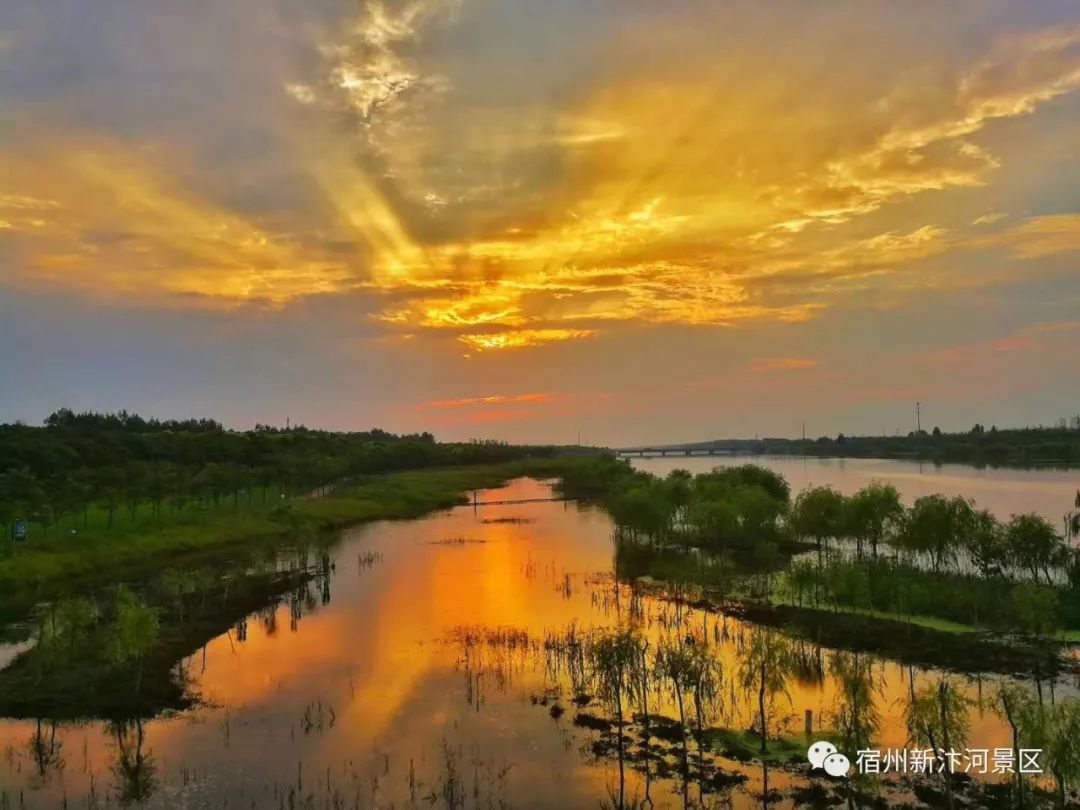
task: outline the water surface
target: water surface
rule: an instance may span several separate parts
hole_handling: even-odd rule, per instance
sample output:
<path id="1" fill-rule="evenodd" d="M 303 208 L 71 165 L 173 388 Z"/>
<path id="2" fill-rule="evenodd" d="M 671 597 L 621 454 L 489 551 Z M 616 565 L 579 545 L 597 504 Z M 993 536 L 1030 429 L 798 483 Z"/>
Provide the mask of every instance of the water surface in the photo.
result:
<path id="1" fill-rule="evenodd" d="M 0 807 L 88 807 L 135 800 L 148 807 L 597 807 L 617 792 L 618 765 L 596 745 L 600 733 L 576 726 L 569 675 L 544 652 L 544 640 L 632 621 L 654 642 L 670 627 L 697 627 L 717 649 L 727 678 L 716 723 L 743 730 L 754 722 L 754 701 L 735 681 L 751 628 L 736 620 L 637 597 L 613 580 L 612 526 L 597 508 L 558 503 L 535 503 L 509 506 L 461 507 L 420 520 L 376 523 L 346 530 L 330 551 L 332 566 L 322 588 L 255 613 L 179 664 L 202 701 L 197 708 L 139 723 L 0 721 Z M 804 643 L 803 652 L 823 668 L 792 680 L 778 707 L 778 725 L 800 732 L 807 710 L 826 725 L 838 708 L 837 688 L 825 671 L 830 652 Z M 903 708 L 912 676 L 918 683 L 934 674 L 879 660 L 875 665 L 883 746 L 904 746 Z M 736 807 L 760 807 L 763 781 L 786 796 L 772 806 L 793 806 L 786 794 L 802 777 L 780 770 L 767 775 L 759 765 L 727 762 L 725 767 L 747 779 L 726 794 Z M 804 479 L 792 474 L 794 486 L 827 480 L 849 489 L 884 470 L 870 463 L 791 462 L 785 475 L 802 465 Z M 650 795 L 656 807 L 683 806 L 678 778 L 649 779 L 633 769 L 626 776 L 626 797 Z M 987 749 L 1008 743 L 1007 731 L 985 701 L 971 708 L 971 742 Z M 524 479 L 479 498 L 537 498 L 551 494 L 546 484 Z M 989 692 L 994 679 L 973 676 L 962 683 L 974 701 Z M 941 479 L 908 479 L 906 494 Z M 1009 490 L 992 474 L 982 492 Z M 1066 678 L 1053 686 L 1059 696 L 1074 689 Z M 653 706 L 674 717 L 670 699 Z M 594 703 L 585 713 L 603 713 Z"/>

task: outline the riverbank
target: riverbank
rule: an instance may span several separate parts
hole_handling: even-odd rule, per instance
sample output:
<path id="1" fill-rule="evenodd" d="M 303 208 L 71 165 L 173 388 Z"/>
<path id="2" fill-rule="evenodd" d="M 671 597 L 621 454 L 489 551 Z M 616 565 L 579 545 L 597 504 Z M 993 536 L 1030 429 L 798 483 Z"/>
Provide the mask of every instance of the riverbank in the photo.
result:
<path id="1" fill-rule="evenodd" d="M 16 615 L 35 602 L 70 592 L 71 588 L 126 576 L 138 577 L 139 572 L 252 545 L 277 543 L 299 535 L 312 535 L 367 521 L 407 519 L 468 502 L 468 492 L 498 486 L 514 478 L 525 476 L 556 477 L 567 461 L 559 458 L 544 458 L 487 465 L 437 468 L 367 476 L 342 485 L 325 495 L 289 499 L 267 504 L 242 498 L 216 509 L 189 509 L 173 514 L 148 515 L 134 524 L 69 534 L 56 528 L 47 539 L 33 541 L 0 561 L 0 617 Z"/>

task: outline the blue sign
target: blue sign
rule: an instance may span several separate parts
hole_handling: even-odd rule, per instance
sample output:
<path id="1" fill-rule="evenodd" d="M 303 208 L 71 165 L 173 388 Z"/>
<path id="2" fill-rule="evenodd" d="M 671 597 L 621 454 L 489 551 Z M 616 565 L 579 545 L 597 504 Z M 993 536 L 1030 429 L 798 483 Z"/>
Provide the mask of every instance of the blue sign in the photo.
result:
<path id="1" fill-rule="evenodd" d="M 21 518 L 14 521 L 12 530 L 14 541 L 22 541 L 26 540 L 28 533 L 28 524 L 26 519 L 21 519 Z"/>

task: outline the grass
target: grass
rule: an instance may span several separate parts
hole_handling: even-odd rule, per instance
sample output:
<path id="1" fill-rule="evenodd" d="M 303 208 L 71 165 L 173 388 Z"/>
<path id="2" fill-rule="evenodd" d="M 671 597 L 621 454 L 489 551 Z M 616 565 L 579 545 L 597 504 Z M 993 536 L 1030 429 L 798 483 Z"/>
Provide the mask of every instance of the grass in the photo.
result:
<path id="1" fill-rule="evenodd" d="M 870 608 L 841 605 L 832 610 L 798 603 L 790 595 L 779 589 L 771 595 L 771 603 L 778 605 L 829 612 L 836 612 L 869 618 L 899 622 L 927 629 L 955 635 L 982 633 L 1001 635 L 1001 631 L 990 627 L 960 622 L 928 614 L 907 614 Z M 1066 629 L 1049 636 L 1050 640 L 1068 643 L 1080 643 L 1080 629 Z"/>
<path id="2" fill-rule="evenodd" d="M 767 753 L 762 754 L 760 750 L 761 734 L 752 730 L 739 730 L 723 728 L 709 728 L 704 731 L 705 744 L 711 749 L 719 752 L 728 758 L 743 762 L 753 760 L 775 763 L 806 760 L 807 750 L 813 742 L 824 740 L 839 745 L 840 739 L 836 733 L 827 731 L 816 731 L 812 735 L 800 734 L 777 736 L 770 736 L 767 741 Z"/>
<path id="3" fill-rule="evenodd" d="M 834 611 L 837 612 L 871 618 L 900 622 L 932 630 L 953 634 L 966 634 L 992 631 L 988 628 L 967 624 L 929 615 L 911 615 L 873 609 L 841 606 Z M 832 612 L 821 608 L 798 604 L 790 595 L 781 592 L 771 594 L 771 603 L 779 605 Z"/>
<path id="4" fill-rule="evenodd" d="M 274 519 L 273 508 L 282 502 L 272 497 L 264 504 L 261 496 L 224 501 L 215 507 L 187 507 L 177 515 L 163 509 L 160 517 L 154 517 L 146 504 L 133 521 L 121 509 L 115 517 L 113 529 L 108 529 L 104 510 L 92 509 L 85 529 L 81 518 L 75 522 L 77 534 L 70 534 L 71 523 L 67 518 L 46 535 L 35 525 L 31 539 L 0 560 L 0 613 L 22 608 L 35 600 L 48 597 L 75 583 L 103 579 L 204 554 L 257 543 L 280 542 L 300 530 L 327 531 L 350 524 L 383 519 L 407 519 L 467 502 L 470 490 L 494 487 L 520 476 L 548 477 L 559 473 L 561 459 L 535 459 L 502 464 L 428 469 L 372 476 L 341 486 L 326 497 L 289 499 L 292 515 L 289 520 Z"/>

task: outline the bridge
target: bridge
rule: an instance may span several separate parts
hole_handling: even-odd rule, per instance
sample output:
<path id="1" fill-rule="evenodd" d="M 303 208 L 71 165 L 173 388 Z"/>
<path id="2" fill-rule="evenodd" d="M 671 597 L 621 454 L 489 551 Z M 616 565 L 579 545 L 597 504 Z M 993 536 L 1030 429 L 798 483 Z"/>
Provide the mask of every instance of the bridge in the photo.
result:
<path id="1" fill-rule="evenodd" d="M 642 457 L 659 457 L 724 456 L 731 456 L 736 455 L 733 451 L 716 448 L 693 446 L 667 446 L 665 447 L 643 447 L 614 449 L 616 456 L 621 458 Z"/>

